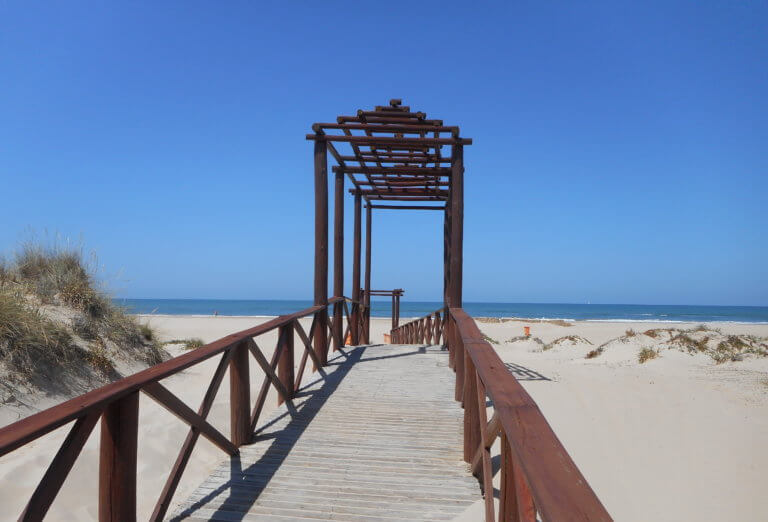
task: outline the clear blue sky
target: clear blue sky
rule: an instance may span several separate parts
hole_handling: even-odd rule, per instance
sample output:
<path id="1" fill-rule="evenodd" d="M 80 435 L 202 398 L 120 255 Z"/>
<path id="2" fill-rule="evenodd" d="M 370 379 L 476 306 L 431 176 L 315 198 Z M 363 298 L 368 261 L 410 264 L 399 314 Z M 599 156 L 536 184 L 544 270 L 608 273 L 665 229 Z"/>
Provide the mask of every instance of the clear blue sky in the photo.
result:
<path id="1" fill-rule="evenodd" d="M 466 152 L 465 301 L 717 304 L 768 305 L 768 5 L 764 2 L 386 2 L 4 2 L 0 6 L 0 251 L 8 252 L 30 229 L 78 239 L 97 252 L 116 294 L 127 297 L 310 298 L 312 285 L 312 145 L 303 138 L 312 124 L 396 98 L 461 128 L 475 143 Z M 439 300 L 442 292 L 442 225 L 438 213 L 379 213 L 374 220 L 374 287 L 405 287 L 409 299 Z M 351 231 L 351 198 L 347 200 L 347 231 Z"/>

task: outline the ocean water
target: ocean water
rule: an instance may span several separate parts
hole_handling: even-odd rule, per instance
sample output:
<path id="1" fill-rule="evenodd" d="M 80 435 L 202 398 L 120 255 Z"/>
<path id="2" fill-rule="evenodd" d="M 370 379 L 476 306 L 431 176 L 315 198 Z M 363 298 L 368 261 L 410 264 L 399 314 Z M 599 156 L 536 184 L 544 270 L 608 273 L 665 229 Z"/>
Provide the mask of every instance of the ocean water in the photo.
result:
<path id="1" fill-rule="evenodd" d="M 464 304 L 465 311 L 475 317 L 506 317 L 609 321 L 668 322 L 727 322 L 768 323 L 768 307 L 734 306 L 664 305 L 581 304 L 505 303 L 469 303 Z M 221 300 L 199 299 L 115 299 L 116 304 L 123 306 L 131 313 L 177 315 L 208 315 L 212 314 L 242 316 L 275 316 L 294 312 L 313 306 L 310 300 Z M 423 316 L 441 307 L 441 302 L 431 302 L 401 301 L 401 318 L 411 318 Z M 372 316 L 387 317 L 391 314 L 391 300 L 374 300 L 372 304 Z"/>

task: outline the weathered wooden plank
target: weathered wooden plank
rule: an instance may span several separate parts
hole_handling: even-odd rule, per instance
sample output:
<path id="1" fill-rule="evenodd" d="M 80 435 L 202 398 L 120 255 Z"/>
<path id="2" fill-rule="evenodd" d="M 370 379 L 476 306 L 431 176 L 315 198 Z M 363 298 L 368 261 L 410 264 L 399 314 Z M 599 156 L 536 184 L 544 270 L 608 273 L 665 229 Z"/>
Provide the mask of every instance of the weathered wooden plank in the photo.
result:
<path id="1" fill-rule="evenodd" d="M 252 444 L 242 447 L 236 461 L 223 462 L 180 508 L 176 515 L 203 519 L 226 512 L 240 521 L 254 517 L 279 517 L 345 520 L 450 520 L 480 498 L 477 482 L 462 460 L 461 430 L 463 413 L 453 401 L 452 373 L 447 364 L 447 353 L 436 347 L 421 348 L 407 345 L 347 348 L 330 359 L 324 378 L 305 385 L 290 414 L 284 405 L 278 408 L 266 421 Z M 309 344 L 302 329 L 299 334 L 305 344 Z M 426 430 L 424 419 L 430 419 Z"/>

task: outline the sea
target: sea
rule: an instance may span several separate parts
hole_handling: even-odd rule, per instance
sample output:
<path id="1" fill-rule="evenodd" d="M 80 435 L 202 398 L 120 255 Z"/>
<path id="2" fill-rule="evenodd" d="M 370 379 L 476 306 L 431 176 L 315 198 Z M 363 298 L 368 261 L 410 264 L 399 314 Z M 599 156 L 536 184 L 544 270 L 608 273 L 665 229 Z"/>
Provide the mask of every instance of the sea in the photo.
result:
<path id="1" fill-rule="evenodd" d="M 670 305 L 600 304 L 517 303 L 466 302 L 462 308 L 473 317 L 484 317 L 602 321 L 641 322 L 711 322 L 768 323 L 768 307 L 755 306 Z M 312 306 L 312 300 L 246 300 L 202 299 L 138 299 L 116 298 L 115 303 L 136 314 L 185 315 L 209 316 L 216 314 L 224 316 L 274 316 L 292 313 Z M 400 315 L 403 319 L 423 316 L 443 306 L 441 302 L 413 301 L 402 300 L 400 307 Z M 389 317 L 391 313 L 391 300 L 372 300 L 371 312 L 374 317 Z"/>

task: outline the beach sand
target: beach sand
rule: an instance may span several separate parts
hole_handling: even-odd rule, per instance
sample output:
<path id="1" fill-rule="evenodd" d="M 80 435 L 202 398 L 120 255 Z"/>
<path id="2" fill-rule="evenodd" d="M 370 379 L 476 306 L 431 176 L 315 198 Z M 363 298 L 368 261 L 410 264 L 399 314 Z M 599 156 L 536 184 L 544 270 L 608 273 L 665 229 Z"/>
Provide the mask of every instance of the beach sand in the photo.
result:
<path id="1" fill-rule="evenodd" d="M 627 329 L 642 331 L 652 328 L 692 328 L 697 325 L 607 322 L 573 322 L 572 326 L 520 321 L 478 324 L 483 332 L 500 343 L 493 346 L 539 405 L 550 424 L 615 520 L 628 521 L 669 520 L 765 520 L 768 515 L 768 497 L 764 494 L 768 455 L 768 359 L 750 356 L 741 361 L 716 364 L 709 356 L 676 350 L 661 350 L 658 357 L 640 365 L 636 354 L 653 340 L 642 334 L 611 343 L 599 357 L 586 359 L 585 354 L 604 342 L 624 336 Z M 140 405 L 138 484 L 139 520 L 148 518 L 188 428 L 144 395 Z M 0 459 L 0 502 L 3 519 L 16 519 L 68 430 L 62 428 Z M 97 518 L 98 427 L 94 431 L 50 511 L 50 520 L 87 520 Z M 260 323 L 267 318 L 236 317 L 144 316 L 164 339 L 199 337 L 207 342 Z M 196 410 L 218 361 L 213 358 L 162 382 Z M 226 455 L 201 437 L 175 496 L 176 503 L 182 501 Z M 224 433 L 229 434 L 228 381 L 224 380 L 208 420 Z M 768 325 L 716 324 L 725 333 L 768 336 Z M 563 344 L 545 351 L 535 338 L 546 344 L 566 335 L 578 335 L 593 343 Z M 372 320 L 372 343 L 381 342 L 390 325 L 389 317 Z M 276 332 L 256 339 L 268 359 L 276 342 Z M 253 364 L 251 393 L 254 401 L 263 375 Z M 464 520 L 473 520 L 482 511 L 480 502 L 464 515 Z M 276 407 L 276 394 L 272 390 L 265 406 L 265 414 Z M 523 326 L 531 326 L 531 339 L 503 342 L 523 335 Z"/>

